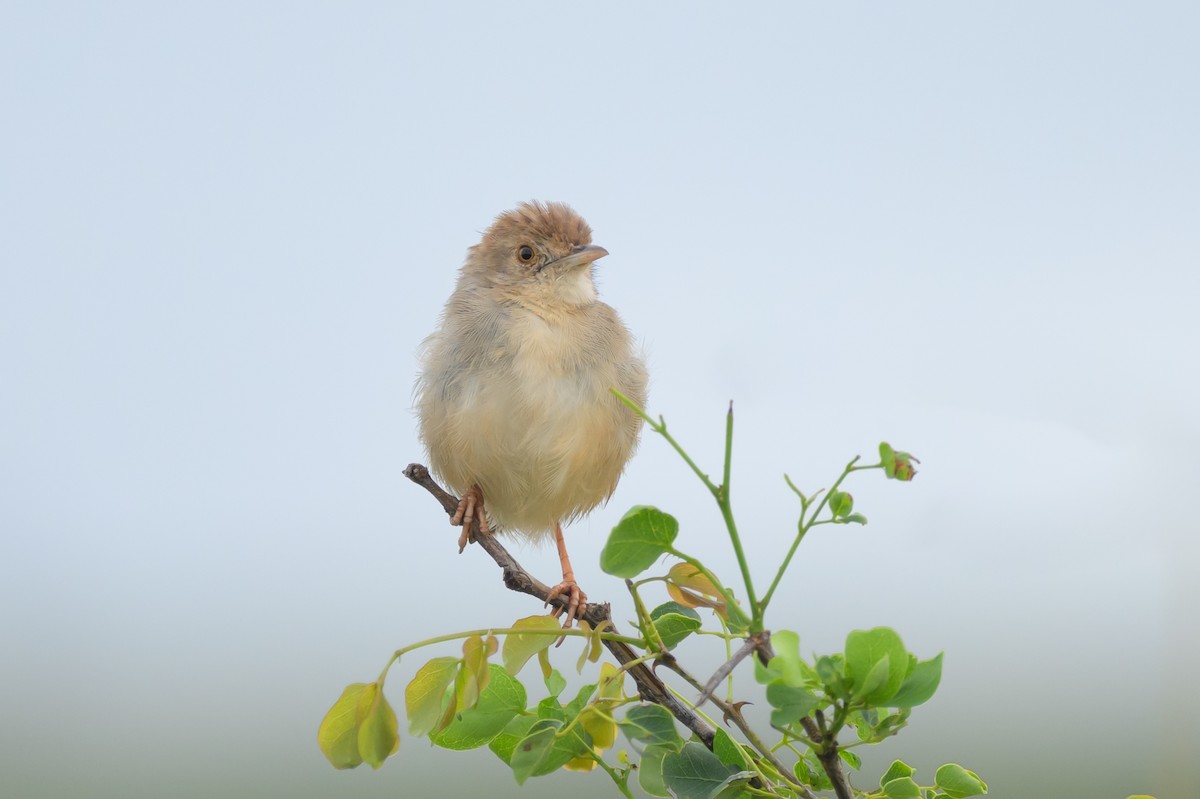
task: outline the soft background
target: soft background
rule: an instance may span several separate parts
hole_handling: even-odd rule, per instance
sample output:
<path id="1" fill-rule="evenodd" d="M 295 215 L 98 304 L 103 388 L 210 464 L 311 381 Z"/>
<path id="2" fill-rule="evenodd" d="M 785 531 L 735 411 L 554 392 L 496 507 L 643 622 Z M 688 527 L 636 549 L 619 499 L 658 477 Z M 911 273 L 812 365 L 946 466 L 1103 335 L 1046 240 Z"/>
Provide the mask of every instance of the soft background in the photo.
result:
<path id="1" fill-rule="evenodd" d="M 871 525 L 814 532 L 776 604 L 774 626 L 799 630 L 805 652 L 838 650 L 848 629 L 891 624 L 922 657 L 946 650 L 944 686 L 901 736 L 880 747 L 858 782 L 869 786 L 892 757 L 909 759 L 928 781 L 937 762 L 960 761 L 989 779 L 994 797 L 1194 797 L 1199 783 L 1196 496 L 1200 442 L 1200 94 L 1197 7 L 1188 3 L 636 4 L 85 4 L 6 2 L 0 10 L 0 790 L 7 797 L 389 797 L 402 795 L 611 796 L 604 775 L 553 775 L 519 789 L 491 753 L 453 754 L 408 738 L 383 771 L 334 772 L 315 748 L 316 723 L 347 682 L 372 679 L 394 648 L 438 633 L 507 623 L 538 608 L 506 590 L 480 551 L 458 556 L 444 515 L 400 470 L 422 457 L 410 405 L 418 343 L 433 327 L 466 250 L 497 213 L 529 198 L 569 200 L 612 254 L 599 265 L 600 290 L 645 344 L 653 377 L 651 404 L 706 468 L 718 470 L 725 403 L 737 407 L 735 491 L 739 521 L 764 586 L 793 529 L 797 506 L 780 475 L 815 489 L 885 438 L 924 461 L 911 486 L 865 474 L 849 485 Z M 660 439 L 647 438 L 611 503 L 567 532 L 584 589 L 629 619 L 627 596 L 596 564 L 606 533 L 630 504 L 656 503 L 681 518 L 681 543 L 732 579 L 735 570 L 709 498 Z M 533 572 L 554 578 L 553 550 L 518 551 Z M 400 664 L 388 689 L 397 705 L 419 655 Z"/>

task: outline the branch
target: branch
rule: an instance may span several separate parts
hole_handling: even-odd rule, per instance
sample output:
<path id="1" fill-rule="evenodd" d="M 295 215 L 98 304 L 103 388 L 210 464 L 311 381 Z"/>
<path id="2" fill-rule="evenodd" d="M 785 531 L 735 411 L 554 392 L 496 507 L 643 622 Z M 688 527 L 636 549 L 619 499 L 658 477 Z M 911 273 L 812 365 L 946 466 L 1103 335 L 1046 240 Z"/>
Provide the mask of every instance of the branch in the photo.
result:
<path id="1" fill-rule="evenodd" d="M 685 726 L 694 732 L 708 748 L 712 749 L 715 733 L 705 720 L 667 690 L 666 686 L 645 663 L 637 663 L 627 669 L 638 687 L 641 699 L 664 706 Z M 551 588 L 530 575 L 512 556 L 494 535 L 481 535 L 477 517 L 472 524 L 471 537 L 503 570 L 503 581 L 510 590 L 528 594 L 546 602 Z M 453 516 L 460 501 L 435 482 L 425 466 L 413 463 L 403 471 L 406 477 L 429 492 L 441 505 L 449 517 Z M 607 621 L 612 631 L 617 632 L 612 622 L 610 604 L 589 602 L 586 611 L 579 616 L 595 629 Z M 639 659 L 633 649 L 620 641 L 603 640 L 604 645 L 623 667 Z M 552 603 L 565 609 L 569 599 L 560 596 Z"/>
<path id="2" fill-rule="evenodd" d="M 827 741 L 819 725 L 811 716 L 806 716 L 801 719 L 801 723 L 810 740 L 821 746 L 821 750 L 817 755 L 823 769 L 832 783 L 838 799 L 853 799 L 853 790 L 841 766 L 836 738 Z M 757 653 L 760 661 L 766 666 L 775 654 L 768 635 L 760 635 L 751 639 L 757 642 Z"/>

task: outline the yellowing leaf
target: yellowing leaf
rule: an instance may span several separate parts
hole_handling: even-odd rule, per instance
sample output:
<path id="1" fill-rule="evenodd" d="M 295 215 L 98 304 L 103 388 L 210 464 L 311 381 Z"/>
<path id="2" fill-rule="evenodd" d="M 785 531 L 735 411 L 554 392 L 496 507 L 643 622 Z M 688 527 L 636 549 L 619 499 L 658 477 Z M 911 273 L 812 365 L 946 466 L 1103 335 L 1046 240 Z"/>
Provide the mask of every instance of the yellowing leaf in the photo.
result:
<path id="1" fill-rule="evenodd" d="M 563 767 L 567 770 L 577 772 L 587 772 L 593 770 L 597 764 L 595 758 L 585 755 L 573 759 L 567 762 Z"/>
<path id="2" fill-rule="evenodd" d="M 585 730 L 592 738 L 594 751 L 599 753 L 611 747 L 616 742 L 617 726 L 615 721 L 609 713 L 596 704 L 591 704 L 580 714 L 579 721 Z"/>
<path id="3" fill-rule="evenodd" d="M 480 694 L 487 685 L 490 675 L 488 664 L 489 648 L 481 636 L 475 635 L 466 639 L 463 644 L 462 688 L 458 705 L 459 710 L 475 707 Z"/>
<path id="4" fill-rule="evenodd" d="M 602 636 L 603 633 L 614 626 L 610 620 L 605 620 L 595 629 L 590 637 L 590 646 L 588 654 L 588 660 L 593 663 L 597 662 L 600 658 L 604 648 Z"/>
<path id="5" fill-rule="evenodd" d="M 354 768 L 362 762 L 357 740 L 358 726 L 357 712 L 360 699 L 368 687 L 375 684 L 356 683 L 346 687 L 341 696 L 328 711 L 318 728 L 318 743 L 322 752 L 333 766 L 340 769 Z"/>
<path id="6" fill-rule="evenodd" d="M 603 700 L 620 700 L 624 694 L 624 685 L 625 673 L 610 663 L 605 663 L 601 665 L 600 679 L 598 685 L 598 699 Z"/>
<path id="7" fill-rule="evenodd" d="M 727 618 L 726 601 L 721 591 L 712 581 L 693 566 L 687 563 L 677 563 L 669 571 L 667 577 L 667 590 L 671 597 L 681 605 L 690 608 L 704 607 L 713 609 L 724 618 Z"/>
<path id="8" fill-rule="evenodd" d="M 585 639 L 585 644 L 577 662 L 577 673 L 582 673 L 585 663 L 589 661 L 594 663 L 599 660 L 603 652 L 603 643 L 602 634 L 613 627 L 612 622 L 607 619 L 594 629 L 585 620 L 579 620 L 579 628 L 590 635 Z"/>
<path id="9" fill-rule="evenodd" d="M 357 739 L 358 750 L 363 760 L 377 770 L 385 760 L 397 751 L 399 743 L 397 718 L 377 682 L 368 685 L 360 697 L 358 707 L 360 718 Z"/>
<path id="10" fill-rule="evenodd" d="M 559 622 L 553 617 L 546 614 L 519 619 L 511 625 L 515 629 L 529 629 L 529 633 L 519 632 L 506 635 L 502 650 L 502 657 L 506 671 L 515 677 L 530 658 L 536 654 L 540 656 L 556 641 L 556 636 L 548 633 L 559 633 Z"/>
<path id="11" fill-rule="evenodd" d="M 446 713 L 446 689 L 454 679 L 460 663 L 459 659 L 451 657 L 439 657 L 431 660 L 420 668 L 405 690 L 405 701 L 410 733 L 415 736 L 423 736 L 440 727 Z M 455 709 L 454 702 L 449 702 L 449 712 L 452 716 Z"/>
<path id="12" fill-rule="evenodd" d="M 589 643 L 590 639 L 584 639 L 584 644 L 581 653 L 577 662 L 577 673 L 581 673 L 588 658 L 590 648 Z M 579 620 L 578 625 L 581 630 L 588 633 L 592 633 L 592 628 L 588 622 L 584 620 Z"/>

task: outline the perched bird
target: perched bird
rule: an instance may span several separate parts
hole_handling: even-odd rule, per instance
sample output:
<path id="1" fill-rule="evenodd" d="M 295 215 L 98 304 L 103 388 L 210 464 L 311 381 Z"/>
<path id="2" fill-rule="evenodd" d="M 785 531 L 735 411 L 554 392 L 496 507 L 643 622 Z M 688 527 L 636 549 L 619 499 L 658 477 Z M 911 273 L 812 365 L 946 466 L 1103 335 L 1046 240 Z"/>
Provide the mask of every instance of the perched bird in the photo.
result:
<path id="1" fill-rule="evenodd" d="M 642 420 L 609 392 L 615 388 L 641 407 L 646 403 L 647 371 L 615 309 L 598 300 L 593 273 L 596 260 L 609 253 L 591 242 L 591 228 L 567 204 L 529 202 L 499 216 L 468 254 L 437 330 L 424 341 L 417 397 L 421 439 L 429 451 L 432 470 L 462 498 L 451 524 L 462 524 L 459 552 L 466 548 L 471 521 L 477 514 L 483 533 L 515 533 L 530 539 L 554 538 L 562 566 L 563 581 L 552 589 L 551 599 L 562 594 L 568 601 L 564 628 L 586 608 L 586 596 L 577 585 L 562 535 L 562 524 L 582 516 L 610 497 L 636 446 Z"/>

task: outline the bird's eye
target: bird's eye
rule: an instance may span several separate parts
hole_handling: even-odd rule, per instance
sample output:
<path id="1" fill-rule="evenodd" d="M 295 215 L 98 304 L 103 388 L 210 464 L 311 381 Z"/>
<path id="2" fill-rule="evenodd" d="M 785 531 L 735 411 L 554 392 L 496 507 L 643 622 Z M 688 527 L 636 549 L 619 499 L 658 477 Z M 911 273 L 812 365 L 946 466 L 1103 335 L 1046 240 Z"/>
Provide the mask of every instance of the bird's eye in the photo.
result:
<path id="1" fill-rule="evenodd" d="M 533 260 L 534 254 L 533 250 L 530 246 L 526 245 L 520 247 L 518 251 L 518 255 L 521 261 L 527 263 Z"/>

